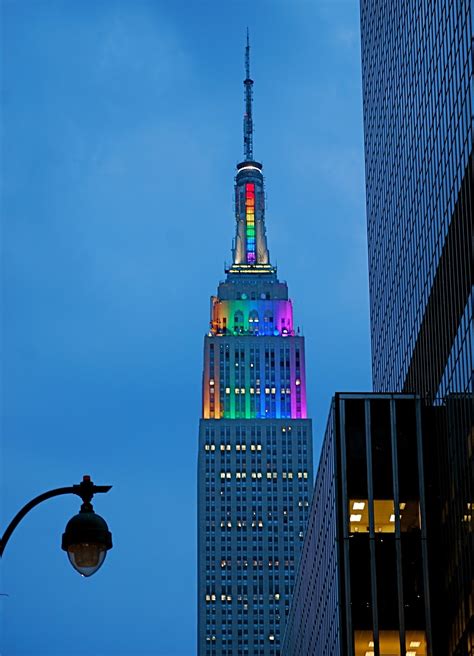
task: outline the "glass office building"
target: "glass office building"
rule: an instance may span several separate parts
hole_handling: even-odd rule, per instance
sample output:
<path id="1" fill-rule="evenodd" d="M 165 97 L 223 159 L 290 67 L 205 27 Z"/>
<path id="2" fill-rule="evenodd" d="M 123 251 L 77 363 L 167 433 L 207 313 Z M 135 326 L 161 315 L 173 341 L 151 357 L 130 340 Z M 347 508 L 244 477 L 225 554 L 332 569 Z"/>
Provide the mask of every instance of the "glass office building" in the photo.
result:
<path id="1" fill-rule="evenodd" d="M 473 3 L 458 0 L 406 2 L 361 0 L 361 24 L 364 122 L 373 376 L 375 390 L 415 390 L 434 396 L 444 396 L 449 392 L 472 392 L 472 359 L 469 326 L 472 322 L 472 288 L 473 154 Z"/>
<path id="2" fill-rule="evenodd" d="M 304 338 L 294 324 L 292 302 L 289 298 L 287 284 L 278 279 L 276 268 L 271 264 L 266 235 L 264 181 L 261 164 L 253 159 L 252 102 L 252 81 L 249 76 L 247 44 L 247 74 L 245 82 L 244 159 L 237 167 L 235 182 L 235 237 L 232 263 L 211 302 L 210 327 L 204 341 L 203 404 L 199 435 L 198 495 L 198 656 L 278 656 L 308 515 L 312 486 L 312 445 L 311 420 L 307 418 Z"/>
<path id="3" fill-rule="evenodd" d="M 430 468 L 433 479 L 429 527 L 433 585 L 437 590 L 433 597 L 436 637 L 434 642 L 441 655 L 462 655 L 474 653 L 474 619 L 472 511 L 473 492 L 473 270 L 474 162 L 473 158 L 474 58 L 473 42 L 474 10 L 471 0 L 420 0 L 416 2 L 361 0 L 362 65 L 373 386 L 375 391 L 417 392 L 440 409 L 441 420 L 434 426 Z"/>
<path id="4" fill-rule="evenodd" d="M 433 644 L 429 606 L 430 600 L 426 532 L 426 509 L 424 451 L 431 440 L 426 428 L 422 401 L 416 395 L 368 394 L 336 394 L 332 403 L 318 469 L 308 525 L 282 651 L 283 656 L 425 656 L 432 653 Z"/>

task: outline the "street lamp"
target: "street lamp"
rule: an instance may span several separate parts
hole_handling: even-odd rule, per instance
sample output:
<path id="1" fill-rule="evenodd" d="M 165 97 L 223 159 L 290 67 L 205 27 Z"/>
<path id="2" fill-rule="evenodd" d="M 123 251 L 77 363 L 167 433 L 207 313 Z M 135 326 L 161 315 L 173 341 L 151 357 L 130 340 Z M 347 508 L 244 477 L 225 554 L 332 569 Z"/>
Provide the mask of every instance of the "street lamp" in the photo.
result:
<path id="1" fill-rule="evenodd" d="M 107 493 L 112 486 L 97 486 L 91 481 L 90 476 L 84 476 L 81 483 L 73 486 L 54 489 L 40 495 L 29 502 L 19 511 L 9 525 L 0 541 L 0 557 L 2 557 L 5 547 L 15 528 L 23 518 L 30 510 L 44 501 L 53 497 L 66 494 L 74 494 L 80 497 L 83 502 L 79 513 L 69 520 L 62 538 L 62 549 L 67 552 L 71 564 L 81 575 L 88 577 L 95 573 L 101 566 L 105 559 L 107 551 L 112 548 L 112 537 L 105 520 L 94 512 L 91 501 L 95 493 Z"/>

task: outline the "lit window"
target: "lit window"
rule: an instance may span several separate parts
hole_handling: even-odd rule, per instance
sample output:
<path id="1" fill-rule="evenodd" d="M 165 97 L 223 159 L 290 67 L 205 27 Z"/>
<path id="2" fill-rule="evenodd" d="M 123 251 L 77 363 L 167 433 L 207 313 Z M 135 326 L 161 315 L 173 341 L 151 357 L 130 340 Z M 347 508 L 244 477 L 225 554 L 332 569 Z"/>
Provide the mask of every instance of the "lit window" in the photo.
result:
<path id="1" fill-rule="evenodd" d="M 354 501 L 352 505 L 353 510 L 364 510 L 366 504 L 363 502 Z M 369 646 L 371 646 L 370 644 Z"/>
<path id="2" fill-rule="evenodd" d="M 390 499 L 391 500 L 374 500 L 374 528 L 376 533 L 395 532 L 395 526 L 394 501 Z"/>
<path id="3" fill-rule="evenodd" d="M 362 518 L 362 515 L 360 514 L 351 514 L 350 517 L 350 521 L 353 522 L 360 522 Z"/>
<path id="4" fill-rule="evenodd" d="M 298 386 L 302 383 L 301 382 L 300 379 L 296 379 L 295 383 L 297 387 Z"/>
<path id="5" fill-rule="evenodd" d="M 411 647 L 409 648 L 416 648 L 421 646 L 421 641 L 411 641 L 409 646 Z"/>

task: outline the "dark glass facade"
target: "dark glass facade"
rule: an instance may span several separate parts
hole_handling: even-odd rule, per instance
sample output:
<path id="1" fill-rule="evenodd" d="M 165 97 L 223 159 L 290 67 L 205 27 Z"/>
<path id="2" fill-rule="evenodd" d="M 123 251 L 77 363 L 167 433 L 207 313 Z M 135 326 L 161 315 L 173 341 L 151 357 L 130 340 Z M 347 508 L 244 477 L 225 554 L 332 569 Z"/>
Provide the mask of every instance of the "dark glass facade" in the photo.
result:
<path id="1" fill-rule="evenodd" d="M 416 390 L 433 396 L 449 391 L 472 392 L 472 353 L 466 344 L 472 344 L 468 329 L 472 319 L 472 278 L 473 162 L 473 11 L 471 2 L 459 0 L 404 2 L 361 0 L 361 24 L 364 122 L 373 376 L 375 390 Z"/>
<path id="2" fill-rule="evenodd" d="M 472 530 L 473 472 L 473 227 L 474 203 L 473 114 L 474 101 L 473 58 L 474 9 L 471 0 L 420 0 L 416 2 L 361 0 L 361 28 L 371 328 L 373 385 L 375 391 L 417 392 L 438 409 L 438 418 L 432 426 L 432 447 L 428 464 L 428 535 L 433 595 L 432 600 L 435 631 L 434 653 L 439 656 L 474 654 L 473 534 Z"/>
<path id="3" fill-rule="evenodd" d="M 283 656 L 425 656 L 433 653 L 427 546 L 424 447 L 431 439 L 425 427 L 432 408 L 425 408 L 419 396 L 399 394 L 336 394 L 332 404 L 322 449 L 308 525 L 283 646 Z"/>

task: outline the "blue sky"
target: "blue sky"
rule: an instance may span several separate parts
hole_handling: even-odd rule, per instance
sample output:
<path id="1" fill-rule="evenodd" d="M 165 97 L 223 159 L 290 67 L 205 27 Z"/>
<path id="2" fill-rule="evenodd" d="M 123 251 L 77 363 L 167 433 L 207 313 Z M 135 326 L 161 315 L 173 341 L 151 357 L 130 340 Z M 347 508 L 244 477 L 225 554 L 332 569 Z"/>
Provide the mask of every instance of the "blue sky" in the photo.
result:
<path id="1" fill-rule="evenodd" d="M 209 302 L 229 258 L 234 226 L 232 200 L 235 165 L 242 157 L 243 49 L 247 24 L 251 33 L 256 157 L 263 161 L 268 200 L 267 229 L 271 256 L 290 289 L 297 321 L 306 335 L 309 410 L 314 422 L 315 451 L 317 456 L 333 392 L 371 389 L 358 2 L 348 1 L 248 0 L 100 1 L 4 0 L 2 4 L 2 372 L 2 529 L 23 503 L 46 489 L 78 482 L 84 473 L 114 486 L 109 494 L 96 498 L 95 509 L 107 519 L 116 543 L 99 574 L 84 580 L 72 570 L 59 545 L 65 523 L 79 509 L 75 497 L 56 498 L 37 508 L 23 521 L 8 545 L 1 566 L 2 650 L 4 656 L 185 656 L 195 655 L 196 609 L 196 471 L 203 337 L 209 322 Z"/>

